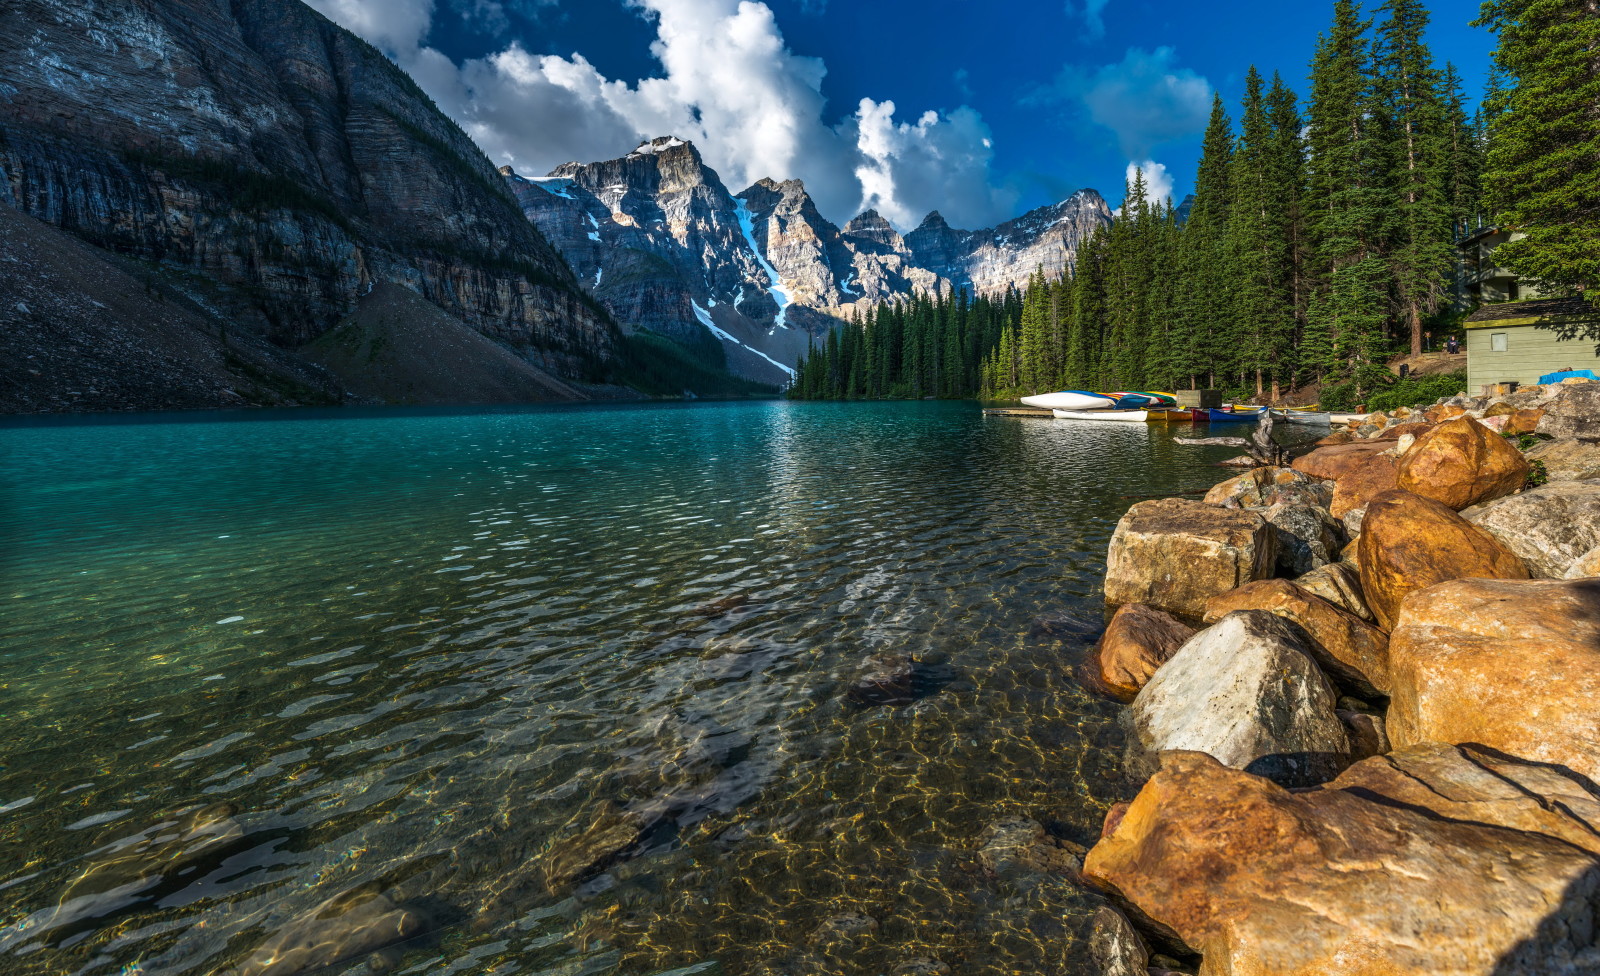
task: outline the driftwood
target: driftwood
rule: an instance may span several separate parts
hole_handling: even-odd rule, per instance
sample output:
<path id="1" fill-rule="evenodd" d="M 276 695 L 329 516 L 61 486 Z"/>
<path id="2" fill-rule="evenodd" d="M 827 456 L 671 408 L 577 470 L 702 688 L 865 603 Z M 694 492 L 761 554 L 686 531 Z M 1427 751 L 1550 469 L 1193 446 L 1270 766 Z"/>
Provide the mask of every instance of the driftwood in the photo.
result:
<path id="1" fill-rule="evenodd" d="M 1251 438 L 1233 437 L 1195 438 L 1175 438 L 1177 443 L 1192 446 L 1224 446 L 1241 448 L 1260 465 L 1266 466 L 1281 465 L 1285 458 L 1285 449 L 1272 441 L 1272 436 L 1275 420 L 1270 409 L 1262 413 L 1260 421 Z"/>

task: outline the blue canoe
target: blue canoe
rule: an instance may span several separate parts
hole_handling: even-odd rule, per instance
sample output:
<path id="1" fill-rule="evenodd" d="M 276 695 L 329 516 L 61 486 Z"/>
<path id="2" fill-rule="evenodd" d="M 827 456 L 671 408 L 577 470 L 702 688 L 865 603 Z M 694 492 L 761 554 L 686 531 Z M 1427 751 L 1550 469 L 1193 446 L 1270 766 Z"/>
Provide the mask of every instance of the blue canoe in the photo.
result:
<path id="1" fill-rule="evenodd" d="M 1600 380 L 1600 376 L 1596 375 L 1595 371 L 1587 369 L 1566 371 L 1549 374 L 1539 377 L 1539 385 L 1550 385 L 1559 383 L 1566 379 L 1573 378 L 1583 378 L 1593 380 Z"/>
<path id="2" fill-rule="evenodd" d="M 1254 423 L 1259 421 L 1265 408 L 1246 411 L 1230 411 L 1215 409 L 1207 410 L 1209 423 Z"/>

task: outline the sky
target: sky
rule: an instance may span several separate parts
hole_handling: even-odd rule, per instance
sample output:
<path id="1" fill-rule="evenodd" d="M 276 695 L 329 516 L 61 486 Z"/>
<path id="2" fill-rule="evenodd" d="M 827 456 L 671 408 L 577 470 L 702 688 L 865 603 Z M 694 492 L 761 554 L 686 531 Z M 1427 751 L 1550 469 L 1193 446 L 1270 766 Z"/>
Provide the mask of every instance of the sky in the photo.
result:
<path id="1" fill-rule="evenodd" d="M 802 179 L 825 216 L 839 224 L 870 206 L 907 231 L 936 209 L 958 228 L 985 228 L 1092 187 L 1118 207 L 1132 168 L 1140 167 L 1157 193 L 1180 200 L 1190 192 L 1214 92 L 1220 92 L 1235 119 L 1249 66 L 1281 76 L 1304 96 L 1317 36 L 1332 21 L 1330 0 L 579 0 L 306 0 L 394 57 L 495 161 L 536 177 L 562 163 L 618 158 L 647 138 L 672 134 L 692 140 L 735 194 L 760 178 Z M 1474 100 L 1482 88 L 1496 38 L 1470 24 L 1479 5 L 1473 0 L 1432 0 L 1433 23 L 1428 39 L 1438 63 L 1456 63 Z"/>

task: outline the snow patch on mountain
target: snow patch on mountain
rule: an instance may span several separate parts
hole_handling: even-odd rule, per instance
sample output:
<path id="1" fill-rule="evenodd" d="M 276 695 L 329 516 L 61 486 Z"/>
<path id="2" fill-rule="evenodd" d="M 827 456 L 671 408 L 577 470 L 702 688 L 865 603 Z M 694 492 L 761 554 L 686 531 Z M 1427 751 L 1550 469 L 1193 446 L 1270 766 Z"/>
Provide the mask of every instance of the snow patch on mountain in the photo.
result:
<path id="1" fill-rule="evenodd" d="M 737 207 L 736 212 L 740 227 L 756 261 L 768 277 L 770 282 L 770 289 L 778 306 L 778 313 L 775 322 L 775 328 L 787 328 L 786 320 L 788 308 L 793 303 L 792 296 L 783 286 L 781 277 L 765 256 L 764 252 L 757 244 L 754 231 L 754 219 L 744 199 L 736 199 Z"/>

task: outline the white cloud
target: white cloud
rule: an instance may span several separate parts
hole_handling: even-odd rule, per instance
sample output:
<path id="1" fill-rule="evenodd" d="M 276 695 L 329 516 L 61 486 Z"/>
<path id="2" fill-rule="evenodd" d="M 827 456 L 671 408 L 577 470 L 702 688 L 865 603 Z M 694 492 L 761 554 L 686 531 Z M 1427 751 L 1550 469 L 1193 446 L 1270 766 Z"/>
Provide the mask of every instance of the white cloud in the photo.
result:
<path id="1" fill-rule="evenodd" d="M 1086 112 L 1091 120 L 1114 133 L 1127 160 L 1145 159 L 1161 146 L 1203 133 L 1209 119 L 1213 90 L 1208 80 L 1190 69 L 1178 67 L 1174 49 L 1165 46 L 1148 52 L 1135 46 L 1126 50 L 1123 60 L 1088 73 L 1069 64 L 1051 85 L 1031 92 L 1026 100 L 1039 105 L 1055 104 Z"/>
<path id="2" fill-rule="evenodd" d="M 424 46 L 433 0 L 310 0 L 316 7 L 390 52 L 497 162 L 508 162 L 524 172 L 543 173 L 565 161 L 616 158 L 645 138 L 673 134 L 692 140 L 734 193 L 763 177 L 803 179 L 823 212 L 839 222 L 866 206 L 876 206 L 895 223 L 910 227 L 932 208 L 976 227 L 1008 217 L 1013 198 L 990 187 L 991 132 L 976 111 L 964 107 L 948 113 L 925 112 L 915 123 L 896 123 L 893 103 L 864 100 L 856 114 L 831 126 L 824 118 L 823 61 L 790 52 L 770 7 L 754 0 L 628 0 L 656 21 L 657 38 L 651 49 L 662 69 L 659 75 L 630 82 L 605 78 L 579 53 L 568 58 L 532 54 L 514 43 L 493 56 L 456 65 L 438 51 Z"/>
<path id="3" fill-rule="evenodd" d="M 1085 0 L 1080 4 L 1071 0 L 1067 0 L 1066 9 L 1069 16 L 1081 17 L 1085 25 L 1085 40 L 1099 40 L 1105 37 L 1105 27 L 1103 17 L 1104 8 L 1108 5 L 1108 0 Z"/>
<path id="4" fill-rule="evenodd" d="M 1164 205 L 1173 193 L 1174 181 L 1165 165 L 1150 159 L 1139 162 L 1130 162 L 1127 167 L 1126 178 L 1128 186 L 1132 186 L 1137 176 L 1142 172 L 1146 188 L 1146 198 L 1150 203 Z"/>

